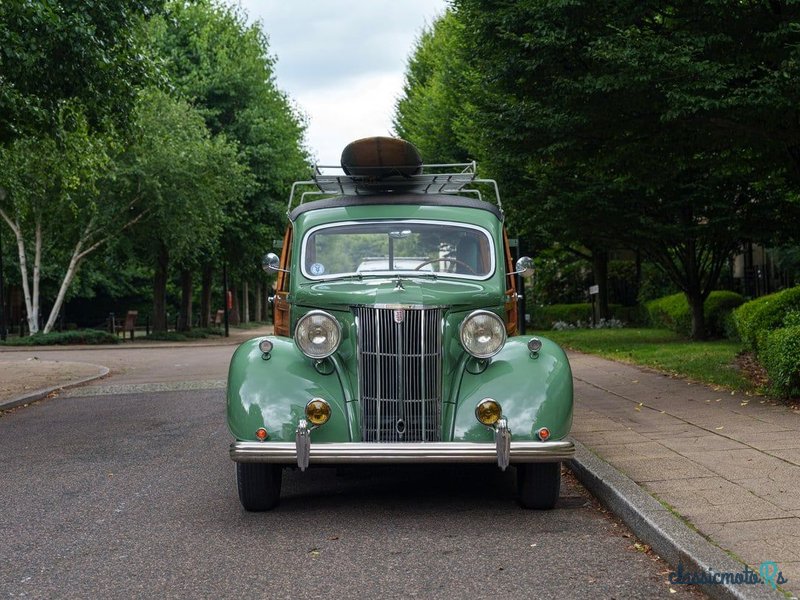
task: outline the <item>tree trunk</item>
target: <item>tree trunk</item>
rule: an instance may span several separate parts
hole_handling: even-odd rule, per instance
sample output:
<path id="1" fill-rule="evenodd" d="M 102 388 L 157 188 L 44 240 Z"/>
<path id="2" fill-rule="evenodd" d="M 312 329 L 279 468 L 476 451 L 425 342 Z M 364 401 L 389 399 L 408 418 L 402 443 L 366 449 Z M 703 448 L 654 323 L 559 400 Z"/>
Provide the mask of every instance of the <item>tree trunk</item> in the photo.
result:
<path id="1" fill-rule="evenodd" d="M 212 287 L 213 277 L 213 267 L 209 264 L 205 264 L 202 269 L 201 280 L 200 317 L 201 327 L 210 327 L 211 311 L 212 313 L 211 302 Z"/>
<path id="2" fill-rule="evenodd" d="M 17 245 L 20 272 L 22 288 L 26 307 L 26 311 L 30 334 L 38 332 L 38 318 L 31 318 L 34 314 L 33 305 L 29 284 L 27 262 L 27 254 L 21 227 L 20 223 L 16 220 L 13 220 L 0 208 L 0 214 L 12 230 L 14 234 Z"/>
<path id="3" fill-rule="evenodd" d="M 262 322 L 264 321 L 263 310 L 263 287 L 261 282 L 256 283 L 255 296 L 255 321 Z"/>
<path id="4" fill-rule="evenodd" d="M 179 324 L 179 331 L 190 331 L 192 327 L 193 296 L 192 273 L 190 269 L 183 268 L 180 276 L 182 293 L 181 300 L 181 310 Z"/>
<path id="5" fill-rule="evenodd" d="M 32 308 L 32 313 L 28 317 L 31 334 L 38 333 L 39 329 L 40 295 L 41 259 L 42 253 L 42 233 L 40 217 L 37 215 L 35 230 L 35 249 L 34 254 L 33 277 Z"/>
<path id="6" fill-rule="evenodd" d="M 166 246 L 161 242 L 159 242 L 159 252 L 156 260 L 153 289 L 153 333 L 167 332 L 166 297 L 169 256 Z"/>
<path id="7" fill-rule="evenodd" d="M 246 279 L 243 283 L 242 296 L 242 323 L 249 323 L 250 321 L 249 291 L 249 283 Z"/>
<path id="8" fill-rule="evenodd" d="M 705 296 L 698 291 L 693 291 L 685 293 L 689 305 L 691 316 L 691 338 L 694 340 L 705 340 L 707 336 L 705 324 L 704 307 Z"/>
<path id="9" fill-rule="evenodd" d="M 83 240 L 80 240 L 76 245 L 73 251 L 68 267 L 66 271 L 48 319 L 42 332 L 46 334 L 50 332 L 54 326 L 68 289 L 78 270 L 82 256 L 81 250 Z"/>
<path id="10" fill-rule="evenodd" d="M 604 248 L 596 248 L 592 250 L 592 268 L 595 284 L 599 286 L 599 292 L 596 299 L 596 310 L 595 319 L 596 323 L 600 319 L 608 319 L 610 316 L 608 302 L 608 265 L 609 257 L 608 250 Z"/>

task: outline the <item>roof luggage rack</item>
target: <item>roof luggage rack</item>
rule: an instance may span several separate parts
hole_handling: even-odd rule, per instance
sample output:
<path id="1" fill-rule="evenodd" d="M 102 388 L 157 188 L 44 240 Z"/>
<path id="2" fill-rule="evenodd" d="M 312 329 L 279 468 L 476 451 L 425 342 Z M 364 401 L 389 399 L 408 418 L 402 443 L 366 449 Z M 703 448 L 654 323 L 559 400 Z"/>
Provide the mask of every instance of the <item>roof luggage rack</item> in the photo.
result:
<path id="1" fill-rule="evenodd" d="M 383 195 L 397 193 L 432 194 L 472 194 L 483 200 L 480 190 L 476 188 L 465 188 L 471 184 L 487 184 L 492 188 L 498 208 L 502 211 L 502 206 L 496 181 L 491 179 L 478 179 L 476 173 L 476 161 L 466 163 L 438 164 L 421 165 L 418 174 L 408 174 L 408 165 L 403 165 L 395 168 L 386 166 L 374 167 L 377 176 L 347 174 L 341 166 L 316 165 L 312 180 L 298 181 L 293 184 L 287 209 L 287 214 L 291 212 L 296 194 L 300 196 L 298 205 L 303 204 L 308 196 L 357 195 Z M 359 173 L 369 172 L 370 167 L 360 166 Z"/>

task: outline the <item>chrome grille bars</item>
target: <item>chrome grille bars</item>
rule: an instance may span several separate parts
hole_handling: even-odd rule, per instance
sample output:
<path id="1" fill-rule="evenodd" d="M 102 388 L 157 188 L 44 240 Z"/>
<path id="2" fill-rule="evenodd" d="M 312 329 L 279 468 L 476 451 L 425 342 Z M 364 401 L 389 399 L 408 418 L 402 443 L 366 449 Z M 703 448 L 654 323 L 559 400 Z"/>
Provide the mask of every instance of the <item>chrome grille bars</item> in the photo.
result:
<path id="1" fill-rule="evenodd" d="M 441 345 L 442 309 L 419 307 L 354 307 L 358 336 L 359 368 L 359 389 L 361 409 L 362 441 L 367 442 L 420 442 L 441 441 Z"/>

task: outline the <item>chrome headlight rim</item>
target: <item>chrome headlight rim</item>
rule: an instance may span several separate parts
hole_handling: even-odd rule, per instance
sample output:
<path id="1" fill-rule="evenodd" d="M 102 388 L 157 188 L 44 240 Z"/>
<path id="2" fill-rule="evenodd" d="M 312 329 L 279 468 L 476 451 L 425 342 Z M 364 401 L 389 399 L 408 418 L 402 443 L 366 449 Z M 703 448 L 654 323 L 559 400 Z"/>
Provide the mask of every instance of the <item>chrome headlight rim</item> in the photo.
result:
<path id="1" fill-rule="evenodd" d="M 467 353 L 476 358 L 481 359 L 487 359 L 492 357 L 499 353 L 505 345 L 507 338 L 507 334 L 505 324 L 501 318 L 495 313 L 491 311 L 483 309 L 473 311 L 468 315 L 464 319 L 459 326 L 459 336 L 461 344 Z M 470 348 L 465 338 L 466 330 L 471 320 L 479 316 L 486 316 L 497 323 L 500 336 L 500 341 L 496 348 L 490 352 L 478 352 Z"/>
<path id="2" fill-rule="evenodd" d="M 332 315 L 326 311 L 322 310 L 312 310 L 299 318 L 295 327 L 294 340 L 297 346 L 303 354 L 309 358 L 316 360 L 321 360 L 327 358 L 336 352 L 341 343 L 342 337 L 342 327 L 338 320 Z M 305 344 L 301 340 L 300 332 L 304 323 L 315 317 L 322 317 L 331 323 L 332 327 L 329 330 L 329 335 L 333 335 L 335 339 L 329 350 L 314 352 Z"/>

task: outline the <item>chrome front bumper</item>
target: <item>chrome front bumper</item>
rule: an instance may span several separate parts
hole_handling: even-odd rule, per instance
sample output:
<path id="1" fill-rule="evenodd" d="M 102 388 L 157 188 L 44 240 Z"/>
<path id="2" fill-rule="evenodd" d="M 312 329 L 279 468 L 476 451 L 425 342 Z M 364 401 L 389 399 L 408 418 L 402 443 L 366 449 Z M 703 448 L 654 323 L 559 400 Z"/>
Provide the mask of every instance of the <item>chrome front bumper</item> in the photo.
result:
<path id="1" fill-rule="evenodd" d="M 323 443 L 309 444 L 306 464 L 316 465 L 347 464 L 451 463 L 498 463 L 498 447 L 493 443 L 440 442 L 426 443 L 354 443 Z M 303 466 L 304 456 L 298 456 L 298 444 L 290 442 L 255 442 L 237 441 L 230 446 L 230 457 L 237 462 L 261 462 Z M 509 454 L 510 463 L 555 462 L 569 460 L 574 456 L 575 448 L 571 440 L 542 442 L 526 441 L 510 441 Z"/>

